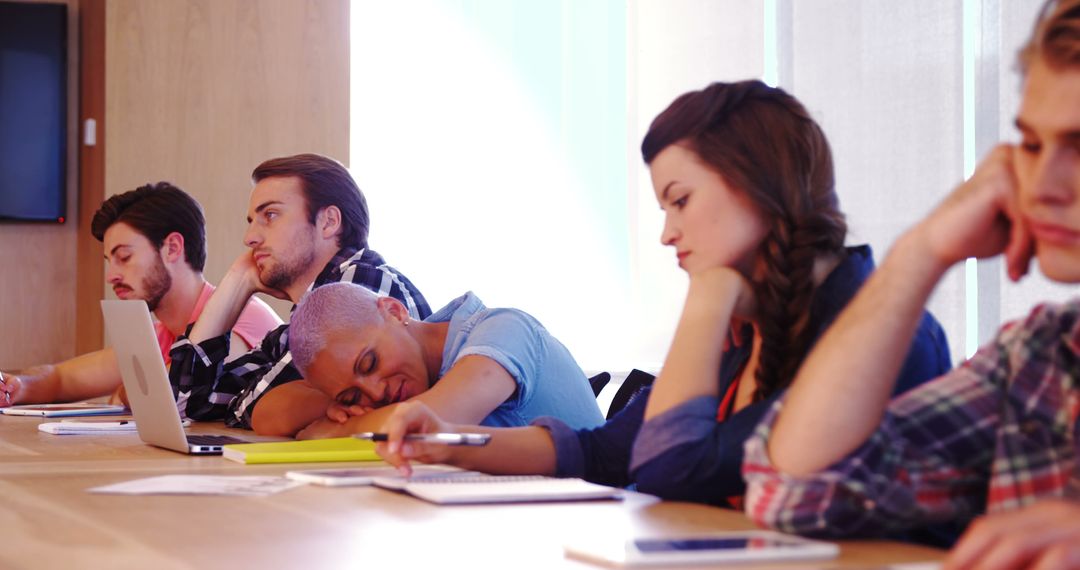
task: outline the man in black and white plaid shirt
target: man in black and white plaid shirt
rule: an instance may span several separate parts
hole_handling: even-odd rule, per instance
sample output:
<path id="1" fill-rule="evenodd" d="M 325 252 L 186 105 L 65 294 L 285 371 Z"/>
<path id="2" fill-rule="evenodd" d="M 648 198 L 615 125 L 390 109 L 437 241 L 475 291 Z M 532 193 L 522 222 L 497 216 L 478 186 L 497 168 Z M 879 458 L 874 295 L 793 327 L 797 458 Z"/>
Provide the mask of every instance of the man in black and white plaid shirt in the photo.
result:
<path id="1" fill-rule="evenodd" d="M 297 303 L 307 291 L 328 283 L 348 281 L 403 302 L 413 318 L 424 319 L 432 313 L 425 299 L 407 278 L 385 263 L 380 255 L 366 247 L 369 221 L 366 201 L 348 171 L 339 162 L 313 153 L 268 160 L 255 168 L 244 243 L 251 249 L 233 263 L 195 324 L 171 348 L 170 378 L 181 414 L 196 420 L 224 419 L 229 426 L 252 428 L 260 434 L 292 435 L 324 414 L 331 400 L 308 384 L 293 364 L 288 345 L 288 323 L 269 332 L 259 347 L 232 361 L 225 362 L 229 352 L 229 331 L 247 300 L 257 291 Z"/>

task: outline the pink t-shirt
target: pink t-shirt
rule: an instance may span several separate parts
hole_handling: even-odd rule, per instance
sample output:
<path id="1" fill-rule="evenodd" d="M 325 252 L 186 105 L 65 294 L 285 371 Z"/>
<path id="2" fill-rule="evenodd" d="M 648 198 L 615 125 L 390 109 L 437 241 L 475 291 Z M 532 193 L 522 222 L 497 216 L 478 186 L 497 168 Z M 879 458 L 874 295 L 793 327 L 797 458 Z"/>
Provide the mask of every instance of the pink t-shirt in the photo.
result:
<path id="1" fill-rule="evenodd" d="M 279 326 L 283 322 L 266 303 L 253 296 L 248 302 L 231 331 L 253 347 L 258 345 L 266 334 Z M 158 344 L 167 367 L 172 363 L 168 352 L 175 341 L 175 336 L 159 321 L 155 321 L 154 325 Z M 211 295 L 216 288 L 209 283 L 205 283 L 188 322 L 193 323 L 197 320 Z"/>

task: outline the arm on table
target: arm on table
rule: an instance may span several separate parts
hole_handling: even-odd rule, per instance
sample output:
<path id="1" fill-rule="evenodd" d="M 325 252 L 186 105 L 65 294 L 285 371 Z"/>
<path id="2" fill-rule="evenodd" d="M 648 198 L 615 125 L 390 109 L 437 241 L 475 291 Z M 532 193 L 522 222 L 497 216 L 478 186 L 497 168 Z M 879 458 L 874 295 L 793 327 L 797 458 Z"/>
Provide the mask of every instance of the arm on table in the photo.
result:
<path id="1" fill-rule="evenodd" d="M 325 418 L 328 406 L 333 402 L 330 398 L 303 380 L 287 383 L 268 390 L 257 402 L 252 413 L 251 427 L 257 434 L 293 437 L 303 428 Z"/>
<path id="2" fill-rule="evenodd" d="M 6 398 L 0 398 L 0 406 L 11 404 L 45 403 L 78 401 L 107 395 L 113 392 L 122 382 L 114 350 L 108 349 L 92 352 L 52 365 L 43 365 L 9 373 L 4 373 L 4 383 L 0 388 L 12 396 L 9 403 Z"/>
<path id="3" fill-rule="evenodd" d="M 430 389 L 409 400 L 424 403 L 440 416 L 452 423 L 477 424 L 514 393 L 516 386 L 514 379 L 503 367 L 493 360 L 480 355 L 470 355 L 462 358 Z M 318 420 L 296 435 L 301 439 L 340 437 L 360 432 L 378 430 L 400 404 L 392 404 L 366 413 L 348 418 L 343 424 L 324 418 Z"/>

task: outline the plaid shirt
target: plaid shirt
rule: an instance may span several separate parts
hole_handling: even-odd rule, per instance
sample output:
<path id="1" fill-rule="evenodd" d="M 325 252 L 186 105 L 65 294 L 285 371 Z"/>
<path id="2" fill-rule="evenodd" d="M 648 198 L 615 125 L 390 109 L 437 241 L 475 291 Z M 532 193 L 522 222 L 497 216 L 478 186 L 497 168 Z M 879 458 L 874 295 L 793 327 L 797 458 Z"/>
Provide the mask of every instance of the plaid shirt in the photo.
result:
<path id="1" fill-rule="evenodd" d="M 266 335 L 259 347 L 226 364 L 225 360 L 229 353 L 229 335 L 225 334 L 194 345 L 184 335 L 174 343 L 170 352 L 172 363 L 169 374 L 181 415 L 198 420 L 225 419 L 226 424 L 235 427 L 250 428 L 251 414 L 260 397 L 270 388 L 303 378 L 292 362 L 288 346 L 288 324 L 283 324 Z M 380 295 L 389 296 L 402 301 L 414 319 L 424 319 L 432 312 L 425 299 L 409 280 L 387 264 L 379 254 L 369 249 L 358 250 L 341 249 L 315 280 L 311 288 L 334 282 L 351 282 L 365 287 Z"/>
<path id="2" fill-rule="evenodd" d="M 1005 326 L 996 338 L 961 367 L 892 401 L 878 430 L 847 458 L 817 474 L 800 478 L 781 474 L 772 468 L 765 450 L 771 427 L 783 402 L 777 404 L 747 443 L 743 473 L 748 485 L 746 513 L 760 524 L 795 533 L 836 537 L 881 535 L 943 522 L 966 524 L 978 514 L 1022 508 L 1046 497 L 1080 497 L 1078 457 L 1080 392 L 1080 298 L 1063 305 L 1039 305 L 1024 321 Z"/>

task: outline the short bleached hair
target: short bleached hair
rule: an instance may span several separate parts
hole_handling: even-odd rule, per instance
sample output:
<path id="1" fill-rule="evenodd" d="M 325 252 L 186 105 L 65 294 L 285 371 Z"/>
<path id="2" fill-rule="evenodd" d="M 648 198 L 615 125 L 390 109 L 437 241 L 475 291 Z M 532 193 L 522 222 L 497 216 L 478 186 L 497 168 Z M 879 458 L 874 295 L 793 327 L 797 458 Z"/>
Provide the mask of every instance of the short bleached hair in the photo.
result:
<path id="1" fill-rule="evenodd" d="M 294 365 L 306 378 L 307 369 L 316 357 L 326 347 L 328 334 L 347 328 L 360 328 L 371 325 L 381 324 L 384 320 L 377 307 L 378 295 L 363 287 L 352 283 L 343 282 L 330 284 L 315 288 L 304 296 L 291 316 L 288 342 Z"/>

